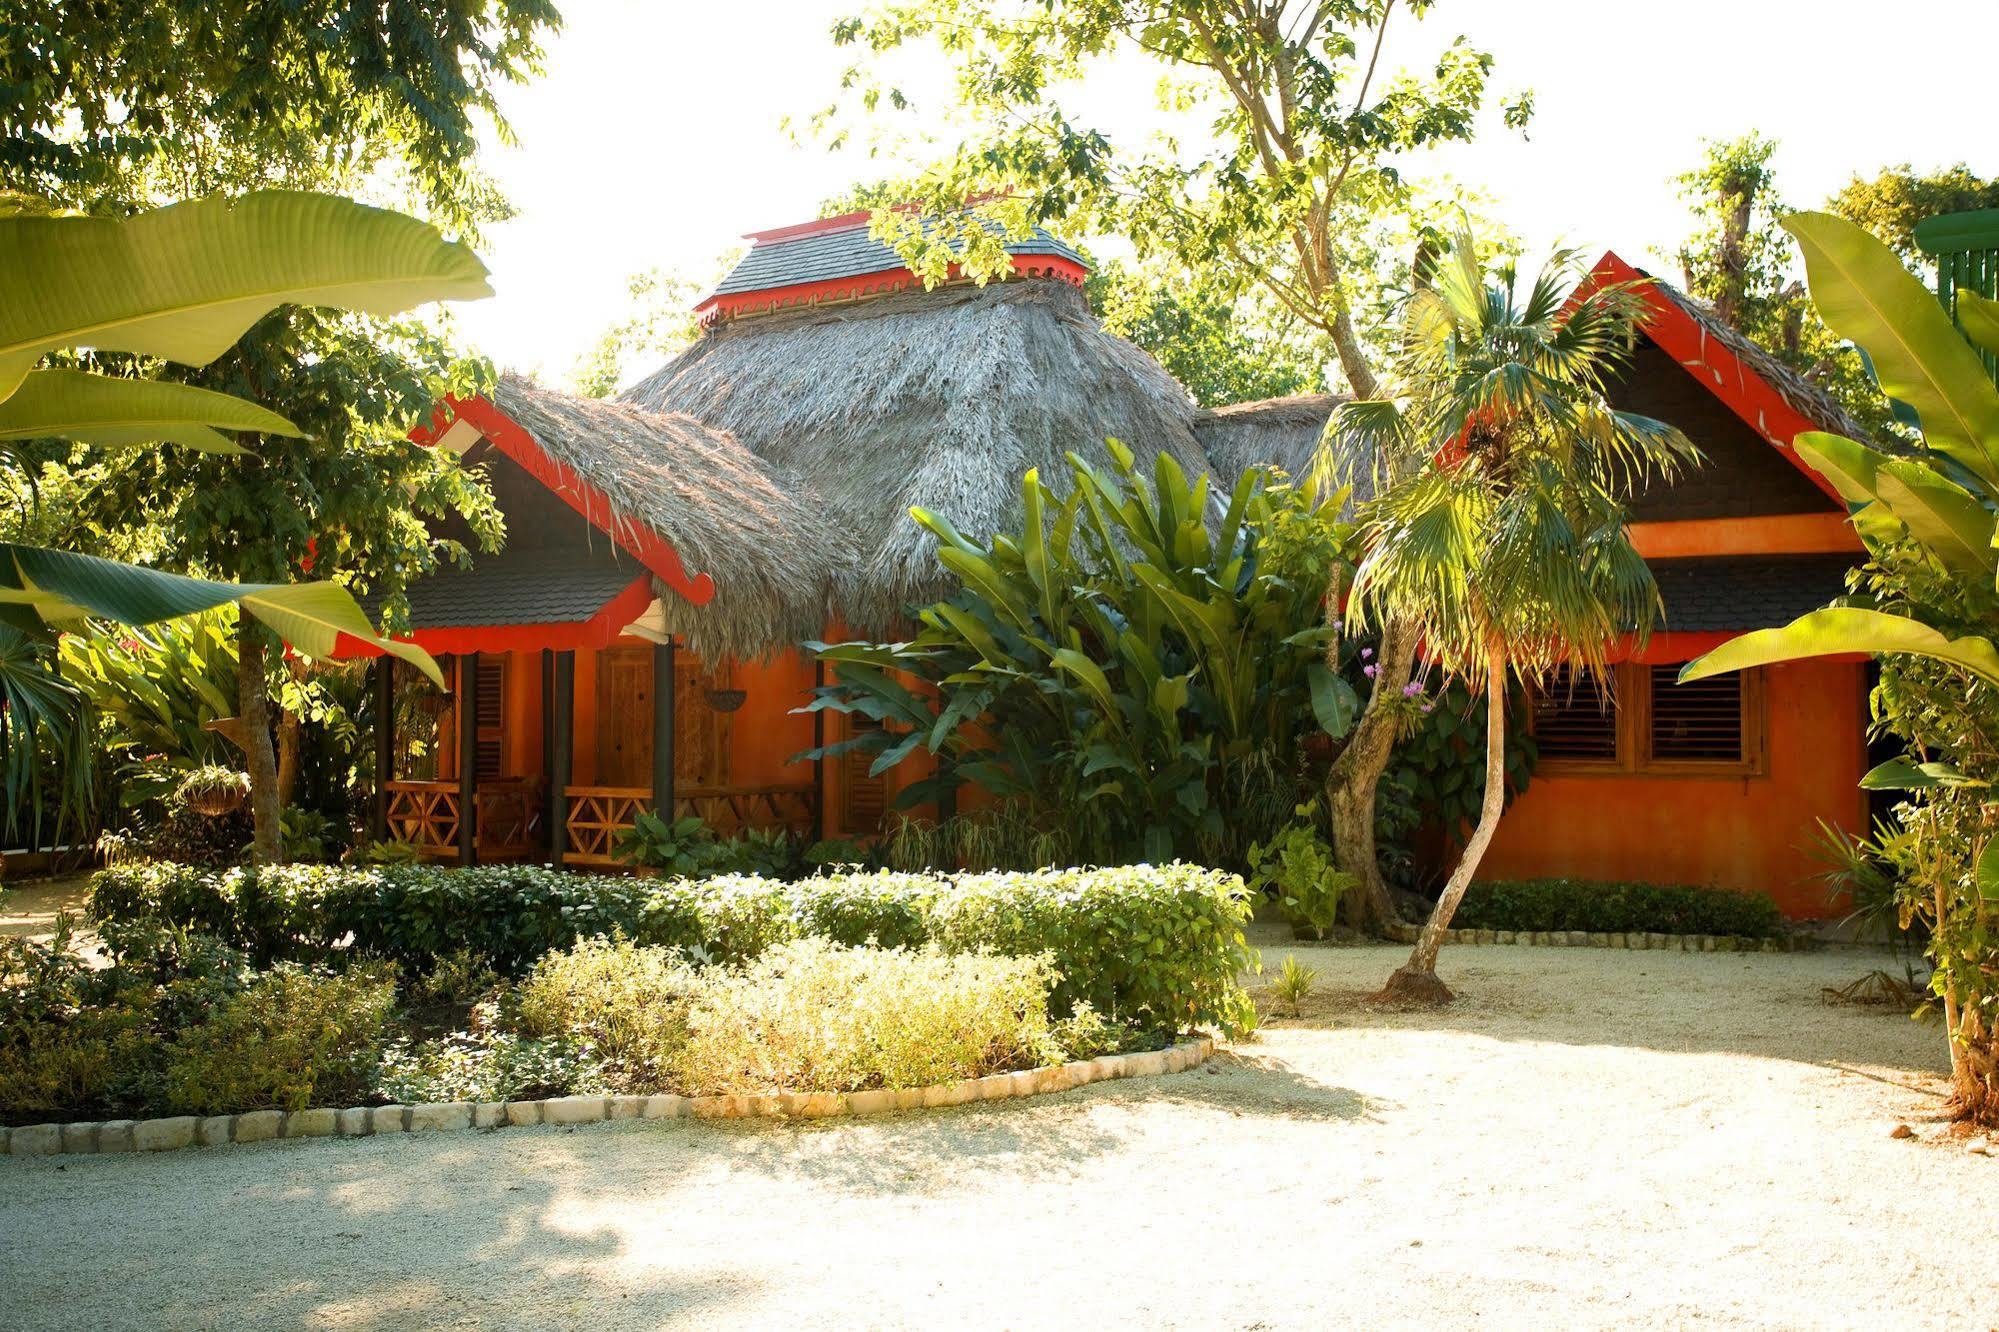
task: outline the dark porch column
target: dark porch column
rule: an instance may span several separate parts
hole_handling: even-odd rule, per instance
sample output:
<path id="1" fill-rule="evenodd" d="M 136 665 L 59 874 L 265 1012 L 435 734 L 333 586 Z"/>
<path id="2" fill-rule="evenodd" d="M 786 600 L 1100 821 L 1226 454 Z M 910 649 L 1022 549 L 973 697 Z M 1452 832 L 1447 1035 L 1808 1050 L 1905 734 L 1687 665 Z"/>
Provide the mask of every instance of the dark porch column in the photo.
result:
<path id="1" fill-rule="evenodd" d="M 477 815 L 478 722 L 477 711 L 479 665 L 477 653 L 467 653 L 457 656 L 457 715 L 459 763 L 458 783 L 459 793 L 458 848 L 460 864 L 465 867 L 476 863 Z"/>
<path id="2" fill-rule="evenodd" d="M 551 862 L 560 868 L 566 849 L 566 826 L 573 753 L 573 717 L 575 654 L 572 649 L 553 653 L 550 694 L 552 706 L 547 732 L 549 744 L 549 788 L 547 806 L 547 833 Z"/>
<path id="3" fill-rule="evenodd" d="M 675 715 L 677 703 L 676 646 L 670 634 L 665 643 L 655 644 L 653 654 L 654 685 L 653 690 L 654 713 L 652 734 L 653 792 L 654 804 L 661 817 L 670 823 L 676 817 L 675 764 Z"/>
<path id="4" fill-rule="evenodd" d="M 825 839 L 836 835 L 829 821 L 826 781 L 827 764 L 823 755 L 814 759 L 814 778 L 816 838 Z M 823 751 L 827 743 L 826 710 L 822 707 L 813 711 L 813 743 L 815 750 Z M 815 702 L 818 698 L 816 690 L 824 688 L 828 680 L 824 661 L 815 657 L 814 666 Z"/>
<path id="5" fill-rule="evenodd" d="M 370 836 L 377 841 L 385 840 L 388 835 L 389 783 L 394 780 L 395 731 L 394 702 L 394 657 L 385 653 L 376 660 L 373 674 L 375 726 L 375 788 L 370 817 Z"/>

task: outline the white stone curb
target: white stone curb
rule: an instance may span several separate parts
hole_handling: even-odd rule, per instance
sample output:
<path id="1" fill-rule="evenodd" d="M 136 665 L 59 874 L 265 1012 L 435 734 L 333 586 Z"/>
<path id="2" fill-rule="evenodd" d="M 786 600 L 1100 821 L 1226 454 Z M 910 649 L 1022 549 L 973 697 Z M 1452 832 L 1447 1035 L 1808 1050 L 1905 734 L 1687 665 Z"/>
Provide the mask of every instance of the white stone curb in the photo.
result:
<path id="1" fill-rule="evenodd" d="M 1156 1051 L 1116 1055 L 914 1089 L 887 1089 L 848 1093 L 776 1093 L 686 1097 L 675 1095 L 578 1096 L 500 1103 L 454 1103 L 311 1109 L 293 1112 L 265 1110 L 210 1117 L 191 1116 L 0 1127 L 0 1155 L 24 1156 L 165 1150 L 310 1137 L 346 1137 L 535 1125 L 576 1125 L 622 1119 L 701 1118 L 803 1118 L 878 1114 L 1055 1093 L 1101 1081 L 1182 1072 L 1203 1064 L 1215 1052 L 1214 1038 L 1202 1036 Z"/>
<path id="2" fill-rule="evenodd" d="M 1753 952 L 1772 953 L 1809 951 L 1819 946 L 1817 941 L 1798 934 L 1769 939 L 1727 935 L 1674 934 L 1650 932 L 1526 931 L 1454 928 L 1444 931 L 1444 943 L 1451 945 L 1522 945 L 1700 952 Z M 1394 942 L 1415 943 L 1421 932 L 1421 925 L 1397 924 L 1386 927 L 1385 934 Z"/>

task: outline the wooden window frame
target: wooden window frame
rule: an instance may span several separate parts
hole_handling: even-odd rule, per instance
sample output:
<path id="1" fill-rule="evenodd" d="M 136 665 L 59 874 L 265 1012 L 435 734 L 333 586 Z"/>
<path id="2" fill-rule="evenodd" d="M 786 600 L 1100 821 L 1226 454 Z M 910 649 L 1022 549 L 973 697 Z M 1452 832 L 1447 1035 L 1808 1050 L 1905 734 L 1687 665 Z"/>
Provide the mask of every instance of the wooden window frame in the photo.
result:
<path id="1" fill-rule="evenodd" d="M 1617 758 L 1613 760 L 1548 757 L 1537 762 L 1536 773 L 1557 776 L 1590 776 L 1740 780 L 1768 775 L 1766 683 L 1764 670 L 1755 668 L 1741 672 L 1741 760 L 1657 758 L 1652 755 L 1652 667 L 1643 664 L 1621 663 L 1614 668 L 1612 705 L 1617 719 Z"/>

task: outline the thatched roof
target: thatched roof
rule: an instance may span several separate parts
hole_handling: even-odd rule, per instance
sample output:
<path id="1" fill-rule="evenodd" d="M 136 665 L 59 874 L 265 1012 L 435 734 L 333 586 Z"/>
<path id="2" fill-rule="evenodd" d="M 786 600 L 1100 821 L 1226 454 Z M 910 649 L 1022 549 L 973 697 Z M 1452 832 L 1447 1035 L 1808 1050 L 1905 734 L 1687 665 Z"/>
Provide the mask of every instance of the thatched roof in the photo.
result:
<path id="1" fill-rule="evenodd" d="M 822 516 L 856 534 L 849 582 L 834 587 L 833 611 L 857 634 L 894 633 L 904 606 L 946 595 L 954 582 L 937 564 L 932 539 L 907 516 L 913 504 L 937 511 L 980 540 L 1019 522 L 1019 480 L 1030 467 L 1058 488 L 1068 481 L 1067 450 L 1106 463 L 1105 436 L 1121 439 L 1146 463 L 1164 450 L 1194 476 L 1209 464 L 1192 430 L 1193 406 L 1181 386 L 1145 352 L 1100 330 L 1078 290 L 1057 280 L 1017 279 L 981 287 L 963 285 L 723 321 L 672 362 L 622 395 L 633 406 L 686 413 L 742 441 L 775 471 L 798 477 L 823 507 Z"/>
<path id="2" fill-rule="evenodd" d="M 1755 341 L 1724 322 L 1713 308 L 1664 281 L 1648 274 L 1657 290 L 1695 321 L 1704 337 L 1719 343 L 1774 390 L 1788 406 L 1819 429 L 1858 440 L 1869 440 L 1870 434 L 1828 392 Z"/>
<path id="3" fill-rule="evenodd" d="M 660 591 L 666 627 L 705 659 L 757 657 L 792 645 L 822 630 L 828 589 L 846 563 L 845 545 L 821 502 L 799 478 L 754 455 L 727 432 L 678 413 L 645 411 L 621 402 L 580 397 L 539 387 L 509 374 L 492 394 L 493 404 L 529 433 L 542 449 L 601 492 L 616 507 L 618 520 L 644 524 L 675 547 L 691 573 L 711 573 L 718 588 L 710 604 L 696 608 L 670 589 Z"/>
<path id="4" fill-rule="evenodd" d="M 1218 486 L 1233 486 L 1250 467 L 1279 468 L 1298 480 L 1309 475 L 1325 426 L 1342 397 L 1328 394 L 1307 394 L 1235 404 L 1197 412 L 1193 426 L 1212 463 Z"/>

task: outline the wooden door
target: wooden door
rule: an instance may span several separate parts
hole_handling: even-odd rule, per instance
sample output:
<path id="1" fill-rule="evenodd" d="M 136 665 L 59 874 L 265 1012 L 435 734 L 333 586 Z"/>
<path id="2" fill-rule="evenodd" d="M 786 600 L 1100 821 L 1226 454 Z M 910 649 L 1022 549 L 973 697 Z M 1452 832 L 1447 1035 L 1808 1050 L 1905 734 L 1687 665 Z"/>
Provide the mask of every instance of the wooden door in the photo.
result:
<path id="1" fill-rule="evenodd" d="M 650 646 L 614 647 L 598 653 L 597 735 L 598 785 L 649 788 L 652 782 L 653 650 Z M 714 711 L 705 697 L 712 682 L 699 661 L 683 651 L 676 653 L 676 783 L 682 786 L 723 785 L 727 778 L 727 717 Z"/>
<path id="2" fill-rule="evenodd" d="M 653 669 L 651 647 L 617 647 L 598 653 L 596 716 L 597 742 L 597 784 L 607 786 L 650 787 L 652 780 Z"/>

